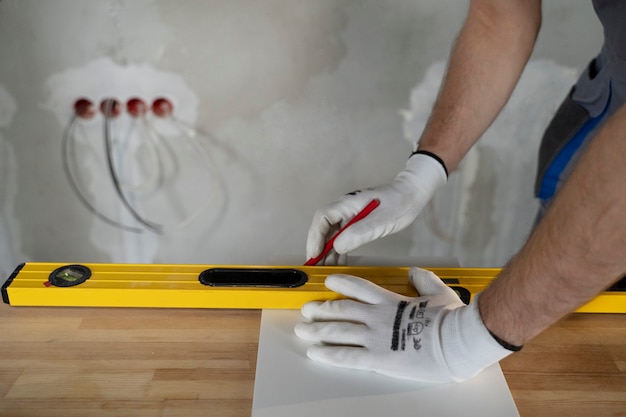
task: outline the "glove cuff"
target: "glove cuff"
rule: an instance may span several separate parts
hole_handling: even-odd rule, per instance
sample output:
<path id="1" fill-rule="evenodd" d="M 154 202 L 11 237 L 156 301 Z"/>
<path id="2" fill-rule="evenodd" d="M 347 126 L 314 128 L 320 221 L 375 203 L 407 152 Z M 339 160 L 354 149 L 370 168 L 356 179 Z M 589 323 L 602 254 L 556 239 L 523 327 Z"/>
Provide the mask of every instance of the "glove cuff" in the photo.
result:
<path id="1" fill-rule="evenodd" d="M 483 323 L 478 307 L 478 301 L 479 293 L 469 305 L 450 311 L 442 321 L 442 346 L 444 358 L 448 365 L 452 374 L 458 382 L 466 380 L 479 373 L 487 367 L 498 362 L 514 352 L 505 348 L 495 339 Z"/>
<path id="2" fill-rule="evenodd" d="M 412 156 L 420 154 L 429 156 L 434 159 L 438 162 L 440 163 L 444 170 L 447 178 L 449 177 L 449 172 L 443 160 L 437 155 L 431 152 L 424 150 L 417 150 L 413 152 L 409 158 L 413 157 Z"/>
<path id="3" fill-rule="evenodd" d="M 423 196 L 424 202 L 428 202 L 437 189 L 445 185 L 447 181 L 447 175 L 443 165 L 438 162 L 435 158 L 422 153 L 418 153 L 410 157 L 406 164 L 405 169 L 398 174 L 396 180 L 407 183 L 411 188 L 419 190 L 419 194 Z"/>

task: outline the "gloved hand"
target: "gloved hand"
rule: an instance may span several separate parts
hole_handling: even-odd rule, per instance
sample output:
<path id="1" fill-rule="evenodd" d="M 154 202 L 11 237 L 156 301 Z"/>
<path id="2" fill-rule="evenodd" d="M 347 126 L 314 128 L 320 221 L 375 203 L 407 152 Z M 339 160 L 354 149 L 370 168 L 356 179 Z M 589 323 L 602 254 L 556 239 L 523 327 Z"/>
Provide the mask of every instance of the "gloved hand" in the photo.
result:
<path id="1" fill-rule="evenodd" d="M 399 231 L 411 224 L 439 187 L 447 182 L 447 174 L 442 164 L 430 155 L 416 154 L 409 158 L 405 167 L 390 184 L 351 193 L 315 213 L 308 235 L 306 249 L 306 259 L 317 257 L 321 253 L 324 246 L 334 233 L 346 224 L 373 199 L 380 199 L 380 205 L 368 216 L 346 229 L 334 242 L 334 251 L 319 263 L 322 264 L 337 264 L 338 255 L 343 255 L 365 244 L 385 236 Z"/>
<path id="2" fill-rule="evenodd" d="M 326 286 L 331 290 L 352 298 L 332 301 L 306 303 L 302 308 L 303 322 L 296 324 L 295 332 L 300 338 L 317 343 L 308 348 L 307 355 L 311 360 L 335 366 L 373 371 L 390 376 L 432 383 L 460 382 L 468 379 L 512 353 L 497 342 L 484 325 L 480 316 L 476 299 L 467 307 L 452 289 L 448 287 L 432 272 L 412 267 L 408 276 L 420 295 L 412 299 L 384 289 L 364 279 L 348 275 L 329 275 L 326 280 Z"/>

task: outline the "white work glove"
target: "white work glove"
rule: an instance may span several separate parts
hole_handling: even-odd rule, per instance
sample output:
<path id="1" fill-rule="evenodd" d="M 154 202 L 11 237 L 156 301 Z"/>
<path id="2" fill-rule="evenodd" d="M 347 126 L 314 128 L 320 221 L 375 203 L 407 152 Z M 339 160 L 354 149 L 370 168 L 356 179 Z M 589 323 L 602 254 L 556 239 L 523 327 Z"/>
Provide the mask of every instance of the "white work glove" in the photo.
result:
<path id="1" fill-rule="evenodd" d="M 332 301 L 306 303 L 302 308 L 303 321 L 296 325 L 295 332 L 300 338 L 317 343 L 308 348 L 307 355 L 311 360 L 335 366 L 373 371 L 390 376 L 432 383 L 460 382 L 469 379 L 513 352 L 499 344 L 484 325 L 480 316 L 476 300 L 467 307 L 452 289 L 448 287 L 433 273 L 419 268 L 411 268 L 409 278 L 421 296 L 414 298 L 402 296 L 382 288 L 367 280 L 349 275 L 336 274 L 327 277 L 326 286 L 331 290 L 352 298 Z"/>
<path id="2" fill-rule="evenodd" d="M 374 198 L 380 200 L 380 205 L 366 217 L 346 229 L 334 242 L 334 251 L 318 264 L 336 264 L 339 257 L 369 242 L 404 229 L 413 222 L 438 188 L 446 184 L 447 175 L 442 163 L 433 157 L 425 154 L 415 154 L 408 159 L 405 167 L 390 184 L 353 192 L 344 196 L 336 202 L 324 208 L 317 210 L 314 215 L 307 239 L 306 252 L 307 259 L 317 257 L 322 251 L 326 242 L 332 237 L 335 232 L 343 227 Z"/>

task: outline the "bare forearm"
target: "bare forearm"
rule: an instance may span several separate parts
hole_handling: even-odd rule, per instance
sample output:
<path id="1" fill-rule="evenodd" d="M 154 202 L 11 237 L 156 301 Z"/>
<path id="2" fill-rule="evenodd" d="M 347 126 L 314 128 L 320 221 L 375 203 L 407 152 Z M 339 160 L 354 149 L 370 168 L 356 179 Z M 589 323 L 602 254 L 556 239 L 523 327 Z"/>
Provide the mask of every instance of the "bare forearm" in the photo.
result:
<path id="1" fill-rule="evenodd" d="M 626 167 L 624 160 L 626 153 L 626 106 L 623 106 L 605 125 L 584 154 L 570 178 L 556 197 L 552 205 L 523 248 L 504 269 L 501 275 L 480 297 L 480 311 L 486 326 L 495 334 L 512 344 L 521 345 L 564 316 L 588 301 L 622 276 L 626 268 Z"/>
<path id="2" fill-rule="evenodd" d="M 419 142 L 419 148 L 433 152 L 441 157 L 450 171 L 454 170 L 462 158 L 489 126 L 505 104 L 520 76 L 534 45 L 541 21 L 541 6 L 539 1 L 533 0 L 491 2 L 478 0 L 471 3 L 467 19 L 459 35 L 451 54 L 447 72 L 438 98 L 426 127 Z"/>

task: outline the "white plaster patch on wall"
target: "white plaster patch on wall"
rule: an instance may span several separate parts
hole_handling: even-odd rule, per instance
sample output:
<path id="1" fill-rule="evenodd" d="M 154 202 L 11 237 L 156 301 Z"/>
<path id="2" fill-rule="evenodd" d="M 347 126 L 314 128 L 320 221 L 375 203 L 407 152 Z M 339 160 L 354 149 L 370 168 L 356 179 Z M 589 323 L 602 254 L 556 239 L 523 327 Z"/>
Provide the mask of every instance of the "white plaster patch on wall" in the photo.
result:
<path id="1" fill-rule="evenodd" d="M 434 198 L 431 212 L 421 216 L 414 225 L 411 254 L 422 256 L 456 256 L 464 266 L 501 266 L 522 246 L 533 223 L 536 207 L 533 190 L 537 151 L 542 134 L 550 119 L 576 79 L 577 71 L 548 60 L 536 60 L 529 62 L 512 96 L 498 118 L 469 153 L 456 172 L 450 177 L 449 182 Z M 411 92 L 411 109 L 402 112 L 405 119 L 404 130 L 406 138 L 412 144 L 417 143 L 429 116 L 445 71 L 444 62 L 435 62 L 427 71 L 424 78 Z"/>
<path id="2" fill-rule="evenodd" d="M 51 76 L 45 83 L 50 93 L 44 107 L 55 114 L 60 125 L 66 127 L 73 114 L 73 105 L 77 98 L 85 97 L 97 105 L 105 98 L 115 98 L 124 105 L 129 98 L 137 97 L 149 104 L 158 97 L 166 97 L 173 103 L 175 119 L 194 127 L 198 111 L 198 98 L 180 75 L 163 72 L 149 65 L 119 65 L 106 57 L 77 68 L 71 68 Z M 159 135 L 156 145 L 163 153 L 163 169 L 176 175 L 176 182 L 168 182 L 155 193 L 154 189 L 142 194 L 134 191 L 127 194 L 132 203 L 140 206 L 147 219 L 172 228 L 190 216 L 191 212 L 205 202 L 210 187 L 223 187 L 215 181 L 215 171 L 208 172 L 207 162 L 201 158 L 203 154 L 185 132 L 193 134 L 192 130 L 181 130 L 180 126 L 168 119 L 159 119 L 149 112 L 144 119 Z M 100 112 L 90 120 L 78 119 L 74 135 L 78 156 L 73 166 L 95 206 L 108 216 L 125 225 L 138 226 L 137 222 L 117 197 L 108 171 L 104 149 L 104 116 Z M 95 218 L 90 233 L 92 242 L 118 262 L 153 262 L 160 243 L 160 236 L 148 231 L 141 233 L 123 232 Z M 156 166 L 154 161 L 150 162 L 151 150 L 146 141 L 149 131 L 146 126 L 131 117 L 125 111 L 111 122 L 111 138 L 120 143 L 127 142 L 127 152 L 118 152 L 116 162 L 125 161 L 128 166 L 126 182 L 134 186 L 140 173 L 142 164 Z M 201 142 L 207 138 L 196 138 Z M 203 150 L 207 144 L 201 143 Z M 225 190 L 219 189 L 222 196 Z"/>
<path id="3" fill-rule="evenodd" d="M 407 141 L 415 148 L 425 127 L 432 108 L 436 100 L 446 67 L 446 61 L 439 61 L 432 64 L 427 70 L 421 82 L 411 91 L 410 102 L 410 109 L 402 110 L 401 113 L 404 119 L 404 134 Z"/>
<path id="4" fill-rule="evenodd" d="M 2 129 L 10 126 L 17 110 L 17 105 L 15 100 L 4 85 L 0 84 L 0 210 L 0 285 L 7 278 L 10 273 L 17 265 L 25 260 L 20 251 L 21 244 L 19 224 L 15 215 L 13 205 L 17 193 L 16 162 L 16 156 L 11 144 L 7 139 Z"/>
<path id="5" fill-rule="evenodd" d="M 506 262 L 523 244 L 533 224 L 538 206 L 535 198 L 533 189 L 536 171 L 538 148 L 545 129 L 562 101 L 576 81 L 579 72 L 572 68 L 560 65 L 550 60 L 536 60 L 530 62 L 523 73 L 516 89 L 498 119 L 482 138 L 480 144 L 493 152 L 494 159 L 486 162 L 494 164 L 494 172 L 497 173 L 493 200 L 492 223 L 497 226 L 485 249 L 484 257 L 500 264 Z M 466 235 L 472 235 L 472 229 L 466 229 Z"/>
<path id="6" fill-rule="evenodd" d="M 161 71 L 148 64 L 126 65 L 119 65 L 108 57 L 104 57 L 75 68 L 69 68 L 62 72 L 50 76 L 45 84 L 50 94 L 44 106 L 49 110 L 54 113 L 61 126 L 65 126 L 72 113 L 75 100 L 81 97 L 85 97 L 97 103 L 106 98 L 113 97 L 125 103 L 129 98 L 138 97 L 150 102 L 157 97 L 165 96 L 173 102 L 176 116 L 187 123 L 194 124 L 197 117 L 198 97 L 188 86 L 184 79 L 180 75 Z M 99 119 L 95 118 L 91 123 L 100 123 Z"/>

